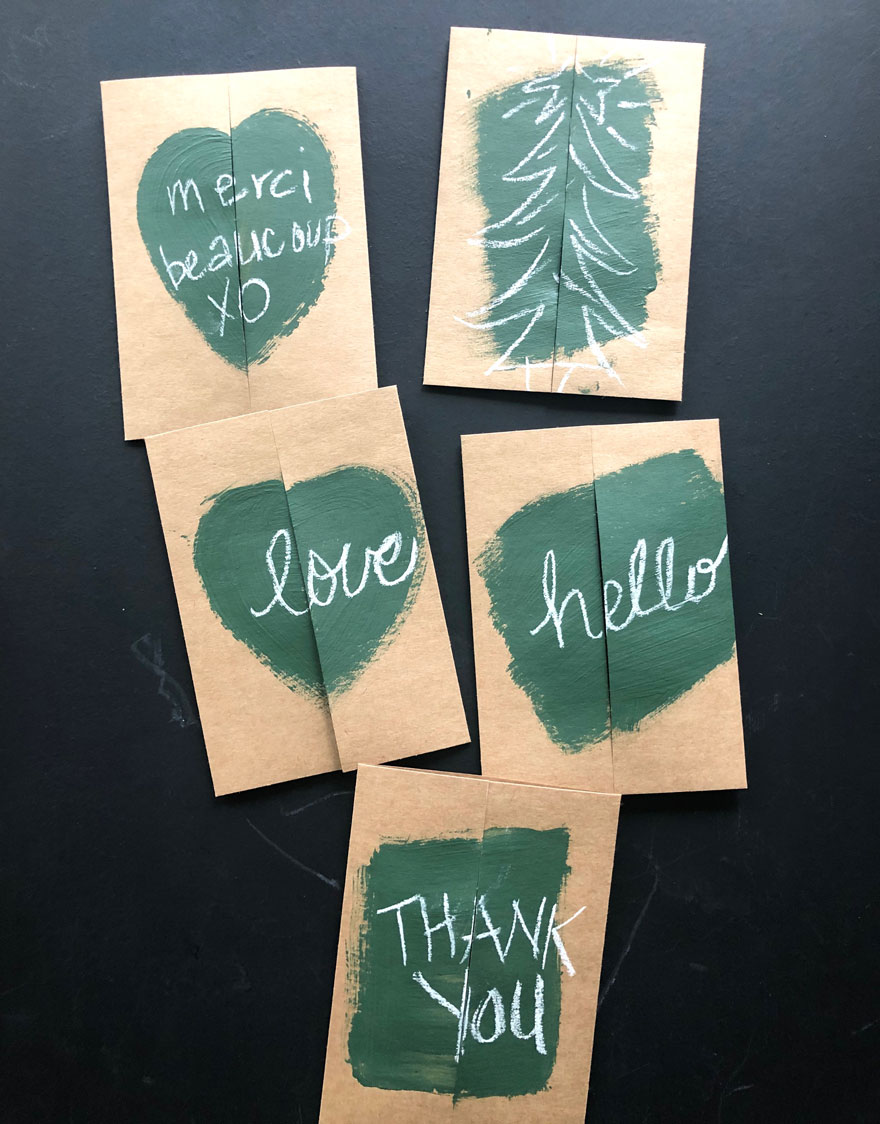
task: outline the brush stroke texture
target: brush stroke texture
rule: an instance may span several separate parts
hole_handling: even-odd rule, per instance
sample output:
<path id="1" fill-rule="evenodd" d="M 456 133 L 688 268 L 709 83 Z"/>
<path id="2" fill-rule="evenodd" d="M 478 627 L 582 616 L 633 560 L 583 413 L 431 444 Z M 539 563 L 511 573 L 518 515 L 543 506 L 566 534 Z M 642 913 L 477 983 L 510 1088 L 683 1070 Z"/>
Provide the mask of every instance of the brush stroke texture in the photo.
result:
<path id="1" fill-rule="evenodd" d="M 579 365 L 616 375 L 602 348 L 613 339 L 629 338 L 641 346 L 640 332 L 647 320 L 647 296 L 656 288 L 660 271 L 650 204 L 642 187 L 650 172 L 654 107 L 661 98 L 646 67 L 617 60 L 563 68 L 500 88 L 476 102 L 472 113 L 477 158 L 473 183 L 485 209 L 486 222 L 468 241 L 483 247 L 492 296 L 482 307 L 461 312 L 460 322 L 483 333 L 494 359 L 486 372 L 524 368 L 528 379 L 529 368 L 561 363 L 569 373 Z M 587 361 L 568 362 L 588 351 Z"/>
<path id="2" fill-rule="evenodd" d="M 475 561 L 489 593 L 491 619 L 510 652 L 509 674 L 525 693 L 551 739 L 564 752 L 580 752 L 602 740 L 610 730 L 628 731 L 678 699 L 733 655 L 735 640 L 726 545 L 726 520 L 722 488 L 697 452 L 684 450 L 650 459 L 596 479 L 595 483 L 545 495 L 523 507 L 504 522 Z M 668 600 L 674 606 L 687 597 L 689 579 L 697 596 L 712 588 L 699 601 L 634 617 L 621 629 L 631 608 L 629 577 L 636 547 L 643 540 L 645 560 L 641 610 L 659 605 L 657 551 L 670 538 L 675 541 Z M 562 613 L 559 629 L 542 622 L 547 615 L 546 576 L 549 571 L 555 582 L 555 605 Z M 689 572 L 698 560 L 720 558 L 715 575 Z M 545 568 L 552 549 L 554 569 Z M 622 586 L 619 607 L 614 584 Z"/>

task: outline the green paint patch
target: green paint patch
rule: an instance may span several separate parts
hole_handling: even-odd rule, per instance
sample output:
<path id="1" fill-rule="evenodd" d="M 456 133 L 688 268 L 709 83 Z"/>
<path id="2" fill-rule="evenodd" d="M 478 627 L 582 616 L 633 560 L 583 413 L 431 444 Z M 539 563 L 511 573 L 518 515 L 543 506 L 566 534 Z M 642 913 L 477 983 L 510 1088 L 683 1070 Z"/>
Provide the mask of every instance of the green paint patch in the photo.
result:
<path id="1" fill-rule="evenodd" d="M 543 496 L 515 512 L 498 531 L 479 557 L 477 566 L 490 594 L 492 622 L 504 639 L 511 655 L 509 671 L 515 683 L 528 695 L 537 714 L 554 742 L 566 752 L 576 752 L 604 738 L 610 727 L 606 648 L 601 639 L 604 630 L 595 498 L 591 484 L 561 492 Z M 583 601 L 568 605 L 560 632 L 546 627 L 532 634 L 546 614 L 545 579 L 548 588 L 561 602 L 577 580 Z"/>
<path id="2" fill-rule="evenodd" d="M 212 609 L 227 629 L 291 688 L 316 698 L 346 690 L 398 631 L 418 591 L 425 567 L 425 537 L 416 497 L 408 483 L 365 466 L 347 466 L 293 485 L 286 493 L 280 479 L 225 490 L 205 502 L 211 505 L 201 518 L 193 547 L 194 562 Z"/>
<path id="3" fill-rule="evenodd" d="M 366 1086 L 434 1092 L 459 1098 L 534 1094 L 546 1087 L 554 1066 L 558 1042 L 563 970 L 575 973 L 564 944 L 557 904 L 568 872 L 568 829 L 545 830 L 511 827 L 487 829 L 481 838 L 451 838 L 382 842 L 360 874 L 365 916 L 357 951 L 355 1004 L 348 1041 L 349 1061 L 357 1081 Z"/>
<path id="4" fill-rule="evenodd" d="M 466 312 L 460 321 L 486 334 L 495 356 L 491 371 L 547 366 L 590 348 L 596 369 L 611 369 L 601 347 L 613 339 L 636 336 L 645 323 L 647 295 L 657 287 L 659 268 L 650 205 L 642 186 L 650 171 L 654 107 L 661 99 L 649 71 L 623 62 L 563 68 L 500 88 L 474 103 L 473 122 L 477 155 L 474 186 L 485 208 L 486 223 L 470 240 L 483 246 L 492 297 L 482 308 Z"/>
<path id="5" fill-rule="evenodd" d="M 306 120 L 278 109 L 264 109 L 245 119 L 228 134 L 211 128 L 187 128 L 166 139 L 147 160 L 137 192 L 137 215 L 141 234 L 152 262 L 165 287 L 215 351 L 239 370 L 264 362 L 281 339 L 292 333 L 320 297 L 337 238 L 335 175 L 331 157 L 316 129 Z"/>
<path id="6" fill-rule="evenodd" d="M 509 671 L 515 683 L 524 690 L 552 740 L 565 752 L 579 752 L 601 740 L 611 730 L 633 730 L 647 717 L 671 704 L 733 655 L 734 637 L 723 491 L 700 456 L 691 449 L 650 459 L 578 487 L 541 497 L 516 512 L 497 531 L 476 562 L 489 593 L 492 622 L 505 641 L 511 657 Z"/>
<path id="7" fill-rule="evenodd" d="M 651 207 L 642 187 L 650 172 L 652 149 L 651 127 L 659 94 L 649 72 L 634 65 L 617 61 L 604 66 L 596 64 L 578 68 L 575 76 L 564 225 L 555 347 L 557 362 L 589 347 L 599 368 L 611 369 L 601 347 L 613 340 L 635 336 L 647 323 L 647 296 L 656 289 L 660 270 Z"/>
<path id="8" fill-rule="evenodd" d="M 493 368 L 552 360 L 555 345 L 559 263 L 561 258 L 566 189 L 568 137 L 574 73 L 569 68 L 510 85 L 474 101 L 473 114 L 476 148 L 475 187 L 485 209 L 486 223 L 471 239 L 484 247 L 486 271 L 491 284 L 492 298 L 484 307 L 468 311 L 461 319 L 482 333 L 498 358 Z"/>
<path id="9" fill-rule="evenodd" d="M 605 581 L 608 662 L 613 723 L 620 730 L 634 730 L 646 716 L 668 706 L 733 655 L 735 642 L 725 509 L 722 488 L 700 456 L 693 449 L 667 454 L 598 478 L 595 489 L 600 534 L 602 574 Z"/>

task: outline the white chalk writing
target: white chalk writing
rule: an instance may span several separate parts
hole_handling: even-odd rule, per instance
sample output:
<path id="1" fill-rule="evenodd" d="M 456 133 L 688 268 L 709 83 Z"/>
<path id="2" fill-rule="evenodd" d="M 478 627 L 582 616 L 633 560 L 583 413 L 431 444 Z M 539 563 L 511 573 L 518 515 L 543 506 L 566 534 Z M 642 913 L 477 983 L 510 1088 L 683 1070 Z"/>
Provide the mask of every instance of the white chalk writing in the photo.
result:
<path id="1" fill-rule="evenodd" d="M 458 934 L 454 926 L 459 917 L 450 911 L 449 895 L 445 891 L 433 912 L 425 895 L 417 893 L 376 910 L 377 915 L 393 915 L 396 922 L 402 968 L 415 956 L 431 964 L 450 961 L 465 965 L 461 993 L 451 998 L 434 987 L 421 970 L 412 971 L 412 979 L 425 993 L 457 1021 L 455 1061 L 461 1060 L 468 1040 L 481 1044 L 492 1043 L 506 1033 L 524 1041 L 532 1040 L 536 1051 L 544 1056 L 547 1052 L 544 1030 L 544 997 L 548 955 L 552 944 L 567 975 L 573 977 L 576 973 L 560 931 L 581 916 L 587 907 L 579 908 L 563 921 L 557 921 L 557 906 L 554 902 L 548 911 L 548 897 L 542 897 L 532 919 L 527 920 L 519 900 L 510 901 L 510 923 L 507 932 L 492 917 L 484 895 L 480 895 L 461 922 L 464 927 Z M 528 954 L 535 963 L 533 994 L 534 1021 L 530 1030 L 523 1027 L 522 1008 L 523 979 L 516 978 L 508 1010 L 500 988 L 490 987 L 475 1007 L 469 981 L 471 952 L 478 941 L 486 941 L 502 966 L 507 962 L 517 936 L 526 943 Z"/>
<path id="2" fill-rule="evenodd" d="M 206 254 L 193 247 L 170 255 L 160 243 L 159 252 L 166 276 L 175 293 L 187 282 L 210 281 L 211 275 L 227 269 L 234 270 L 273 260 L 285 254 L 294 256 L 316 250 L 323 252 L 325 264 L 329 260 L 333 246 L 351 234 L 351 226 L 342 216 L 332 213 L 303 222 L 292 221 L 282 230 L 267 226 L 246 231 L 238 229 L 213 237 Z M 243 186 L 229 173 L 220 174 L 211 188 L 225 209 L 250 196 L 255 201 L 284 198 L 299 193 L 307 206 L 313 204 L 309 171 L 303 167 L 299 179 L 291 168 L 271 169 L 258 173 L 250 173 Z M 254 324 L 264 316 L 270 306 L 272 296 L 265 278 L 253 276 L 242 282 L 238 292 L 237 314 L 230 308 L 228 278 L 222 298 L 205 292 L 206 299 L 220 314 L 217 331 L 223 337 L 227 320 L 241 319 L 248 324 Z M 178 179 L 165 187 L 170 213 L 180 219 L 194 212 L 205 214 L 204 198 L 196 181 L 190 178 L 185 181 Z M 259 292 L 245 310 L 245 295 L 249 287 Z"/>
<path id="3" fill-rule="evenodd" d="M 645 538 L 638 540 L 629 560 L 627 587 L 612 578 L 602 584 L 604 628 L 613 632 L 623 631 L 636 619 L 650 616 L 659 611 L 676 612 L 690 604 L 697 604 L 713 593 L 716 587 L 718 569 L 727 555 L 728 540 L 726 535 L 716 556 L 703 558 L 688 566 L 686 592 L 680 601 L 672 602 L 674 576 L 675 540 L 671 536 L 663 539 L 656 551 L 654 571 L 657 601 L 645 609 L 642 604 L 646 571 L 647 546 Z M 566 611 L 572 602 L 577 603 L 585 633 L 589 639 L 602 639 L 606 631 L 591 623 L 585 597 L 581 589 L 573 588 L 559 601 L 557 585 L 557 562 L 555 550 L 549 549 L 545 554 L 540 584 L 547 615 L 529 632 L 535 636 L 551 623 L 555 630 L 558 647 L 564 649 L 563 622 Z M 629 610 L 624 620 L 614 619 L 624 601 L 625 591 L 629 601 Z M 702 589 L 697 589 L 699 576 L 707 579 Z"/>
<path id="4" fill-rule="evenodd" d="M 289 530 L 282 528 L 273 535 L 265 555 L 266 564 L 274 595 L 263 609 L 249 608 L 255 618 L 266 616 L 276 606 L 294 616 L 306 615 L 311 609 L 330 606 L 340 589 L 348 600 L 364 592 L 371 574 L 382 587 L 394 587 L 406 581 L 415 570 L 419 553 L 418 540 L 413 537 L 408 561 L 400 574 L 390 576 L 403 551 L 403 537 L 400 531 L 387 535 L 376 548 L 366 547 L 363 552 L 363 565 L 358 585 L 350 585 L 349 564 L 352 542 L 345 543 L 337 562 L 332 566 L 315 550 L 309 549 L 304 573 L 306 605 L 300 609 L 290 603 L 286 591 L 290 574 L 293 551 L 293 542 Z M 279 548 L 284 554 L 280 573 L 275 559 Z"/>

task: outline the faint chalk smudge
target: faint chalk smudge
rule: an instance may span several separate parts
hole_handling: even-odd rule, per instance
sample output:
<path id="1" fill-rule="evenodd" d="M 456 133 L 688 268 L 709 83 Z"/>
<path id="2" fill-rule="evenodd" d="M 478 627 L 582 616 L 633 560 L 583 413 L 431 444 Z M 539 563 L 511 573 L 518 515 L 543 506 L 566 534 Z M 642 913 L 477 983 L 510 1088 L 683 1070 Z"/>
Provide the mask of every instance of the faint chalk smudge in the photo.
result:
<path id="1" fill-rule="evenodd" d="M 153 638 L 151 633 L 146 633 L 131 645 L 131 650 L 137 660 L 158 677 L 158 694 L 168 700 L 171 705 L 171 721 L 183 728 L 197 724 L 198 720 L 193 707 L 178 681 L 166 671 L 162 648 L 161 638 Z"/>
<path id="2" fill-rule="evenodd" d="M 340 890 L 340 884 L 336 879 L 330 878 L 307 865 L 291 855 L 261 831 L 249 818 L 245 817 L 245 820 L 255 833 L 268 845 L 292 864 L 303 871 L 312 875 L 336 890 Z"/>

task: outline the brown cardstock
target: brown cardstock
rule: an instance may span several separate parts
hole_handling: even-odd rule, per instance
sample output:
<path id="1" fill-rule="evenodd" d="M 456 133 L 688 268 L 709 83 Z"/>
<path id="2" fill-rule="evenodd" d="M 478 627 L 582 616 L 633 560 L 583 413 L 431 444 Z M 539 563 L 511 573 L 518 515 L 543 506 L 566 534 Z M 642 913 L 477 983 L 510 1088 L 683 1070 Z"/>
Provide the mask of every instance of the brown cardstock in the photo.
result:
<path id="1" fill-rule="evenodd" d="M 703 44 L 649 41 L 456 27 L 451 29 L 424 380 L 425 384 L 673 400 L 681 399 L 694 191 L 704 48 Z M 647 320 L 641 332 L 645 347 L 635 346 L 629 338 L 615 340 L 603 347 L 615 375 L 598 368 L 588 348 L 568 358 L 487 373 L 498 358 L 487 333 L 473 330 L 457 320 L 466 310 L 484 308 L 494 296 L 483 247 L 468 241 L 486 224 L 486 211 L 474 184 L 476 153 L 473 106 L 481 97 L 514 81 L 553 71 L 576 58 L 578 66 L 615 58 L 649 64 L 662 100 L 655 111 L 650 172 L 642 187 L 651 209 L 651 222 L 660 269 L 657 288 L 647 297 Z"/>
<path id="2" fill-rule="evenodd" d="M 583 1121 L 588 1088 L 599 981 L 619 809 L 619 796 L 439 772 L 366 766 L 359 769 L 349 850 L 320 1119 L 326 1124 L 354 1121 L 535 1121 Z M 419 840 L 452 837 L 481 837 L 484 829 L 514 827 L 549 829 L 563 826 L 569 830 L 568 873 L 559 901 L 558 917 L 568 917 L 584 905 L 584 912 L 565 931 L 565 943 L 576 973 L 562 976 L 559 1038 L 555 1064 L 547 1086 L 537 1093 L 514 1096 L 467 1097 L 456 1101 L 451 1095 L 362 1085 L 353 1074 L 348 1055 L 348 1038 L 357 1001 L 358 950 L 365 924 L 362 870 L 383 840 Z"/>
<path id="3" fill-rule="evenodd" d="M 125 437 L 129 439 L 338 394 L 348 394 L 376 387 L 376 376 L 355 69 L 343 67 L 103 81 L 102 91 Z M 145 164 L 159 145 L 178 130 L 205 126 L 228 133 L 236 124 L 262 108 L 289 110 L 307 118 L 319 133 L 333 158 L 338 212 L 350 226 L 350 234 L 336 243 L 318 301 L 291 334 L 282 339 L 266 362 L 241 371 L 214 352 L 165 287 L 152 264 L 139 230 L 136 203 L 138 186 Z"/>
<path id="4" fill-rule="evenodd" d="M 613 730 L 608 737 L 577 753 L 562 752 L 547 733 L 526 695 L 510 676 L 511 653 L 491 620 L 489 594 L 475 562 L 497 529 L 515 512 L 538 497 L 582 484 L 656 456 L 685 449 L 698 452 L 717 481 L 722 482 L 720 436 L 717 420 L 578 427 L 462 436 L 462 448 L 481 753 L 484 772 L 526 782 L 627 793 L 743 788 L 747 787 L 736 652 L 674 702 L 644 719 L 634 731 Z"/>
<path id="5" fill-rule="evenodd" d="M 193 559 L 193 544 L 201 518 L 218 492 L 283 477 L 286 486 L 355 462 L 394 474 L 416 487 L 396 388 L 390 387 L 345 397 L 252 414 L 148 437 L 147 449 L 186 641 L 216 795 L 356 766 L 359 760 L 392 760 L 466 742 L 468 733 L 427 537 L 424 541 L 425 571 L 403 624 L 379 650 L 352 687 L 326 705 L 290 688 L 223 624 L 212 608 Z"/>

